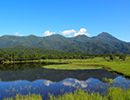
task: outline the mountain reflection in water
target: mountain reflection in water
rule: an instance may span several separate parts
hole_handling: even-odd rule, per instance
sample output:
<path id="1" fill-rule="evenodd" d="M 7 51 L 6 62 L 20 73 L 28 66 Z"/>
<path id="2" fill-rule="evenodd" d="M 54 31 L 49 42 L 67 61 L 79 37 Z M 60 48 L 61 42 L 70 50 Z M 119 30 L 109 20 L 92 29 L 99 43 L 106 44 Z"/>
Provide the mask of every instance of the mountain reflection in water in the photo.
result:
<path id="1" fill-rule="evenodd" d="M 79 80 L 85 80 L 92 77 L 95 78 L 102 80 L 104 78 L 113 78 L 111 79 L 118 77 L 116 76 L 120 76 L 118 74 L 110 72 L 104 69 L 97 69 L 81 70 L 63 70 L 49 69 L 34 67 L 35 68 L 30 68 L 26 67 L 25 70 L 23 67 L 25 67 L 25 66 L 21 66 L 22 70 L 21 69 L 15 70 L 0 70 L 0 80 L 3 81 L 8 81 L 23 80 L 34 81 L 38 79 L 45 79 L 53 81 L 59 81 L 63 80 L 67 78 L 75 78 Z"/>
<path id="2" fill-rule="evenodd" d="M 43 98 L 43 100 L 47 100 L 48 96 L 48 94 L 56 95 L 60 95 L 65 93 L 68 92 L 72 92 L 78 89 L 82 89 L 88 92 L 98 92 L 102 94 L 104 94 L 110 86 L 111 87 L 120 87 L 126 89 L 130 88 L 130 80 L 127 79 L 115 73 L 110 72 L 104 69 L 99 69 L 79 70 L 62 70 L 46 69 L 41 67 L 44 65 L 32 64 L 20 64 L 18 65 L 10 65 L 12 66 L 4 65 L 0 65 L 0 90 L 0 100 L 1 100 L 4 98 L 11 97 L 15 97 L 17 93 L 18 94 L 24 95 L 33 94 L 40 94 Z M 103 82 L 104 78 L 112 79 L 114 80 L 110 83 L 107 83 Z"/>
<path id="3" fill-rule="evenodd" d="M 48 96 L 48 94 L 56 95 L 60 95 L 65 93 L 68 92 L 72 92 L 77 89 L 82 89 L 88 92 L 97 92 L 103 94 L 106 92 L 109 87 L 120 87 L 124 89 L 130 89 L 130 80 L 127 79 L 121 76 L 119 76 L 114 79 L 113 79 L 112 83 L 107 83 L 103 82 L 98 79 L 94 78 L 90 78 L 86 80 L 81 81 L 81 80 L 76 79 L 72 78 L 67 78 L 61 81 L 57 82 L 53 82 L 49 80 L 43 80 L 45 79 L 39 80 L 37 80 L 32 82 L 24 80 L 15 81 L 1 82 L 0 83 L 0 100 L 1 100 L 6 97 L 13 97 L 17 94 L 25 95 L 30 94 L 38 94 L 42 95 L 43 99 L 46 100 L 47 100 Z"/>

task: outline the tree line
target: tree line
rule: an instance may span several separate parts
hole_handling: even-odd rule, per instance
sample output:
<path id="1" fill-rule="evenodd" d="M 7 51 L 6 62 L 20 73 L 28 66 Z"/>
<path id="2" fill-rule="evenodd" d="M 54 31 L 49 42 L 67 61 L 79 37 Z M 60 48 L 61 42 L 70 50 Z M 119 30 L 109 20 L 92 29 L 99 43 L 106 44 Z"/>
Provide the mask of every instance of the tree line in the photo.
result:
<path id="1" fill-rule="evenodd" d="M 84 59 L 98 57 L 102 57 L 106 60 L 108 61 L 116 59 L 117 57 L 122 60 L 124 61 L 126 59 L 126 55 L 122 54 L 109 54 L 99 55 L 87 54 L 76 52 L 65 52 L 52 50 L 48 50 L 36 48 L 2 48 L 4 49 L 0 49 L 0 63 L 1 63 L 5 61 L 20 61 L 33 60 L 48 59 Z"/>
<path id="2" fill-rule="evenodd" d="M 0 61 L 1 63 L 5 61 L 22 61 L 33 60 L 48 59 L 85 59 L 89 57 L 87 54 L 78 53 L 66 52 L 51 50 L 47 50 L 36 48 L 2 48 L 4 49 L 0 49 Z"/>

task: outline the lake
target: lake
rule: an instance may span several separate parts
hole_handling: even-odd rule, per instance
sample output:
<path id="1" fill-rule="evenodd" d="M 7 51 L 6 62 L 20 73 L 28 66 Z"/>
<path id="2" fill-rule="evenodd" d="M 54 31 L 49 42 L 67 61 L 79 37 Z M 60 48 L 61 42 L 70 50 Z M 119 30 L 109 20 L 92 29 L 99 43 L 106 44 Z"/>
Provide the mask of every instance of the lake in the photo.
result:
<path id="1" fill-rule="evenodd" d="M 108 88 L 111 87 L 120 87 L 126 89 L 130 88 L 130 80 L 126 78 L 115 73 L 110 72 L 104 69 L 99 69 L 79 70 L 59 70 L 40 68 L 44 65 L 38 64 L 20 64 L 16 65 L 5 65 L 7 66 L 1 65 L 0 67 L 1 71 L 0 69 L 0 100 L 1 100 L 6 97 L 13 97 L 17 94 L 25 95 L 30 94 L 38 94 L 42 95 L 43 99 L 46 100 L 47 100 L 48 96 L 48 94 L 56 95 L 60 95 L 65 93 L 68 92 L 72 92 L 78 89 L 82 89 L 88 92 L 97 92 L 103 94 L 105 94 Z M 107 79 L 105 78 L 112 79 L 114 80 L 110 83 L 105 82 L 104 79 Z M 6 66 L 6 70 L 5 68 Z"/>

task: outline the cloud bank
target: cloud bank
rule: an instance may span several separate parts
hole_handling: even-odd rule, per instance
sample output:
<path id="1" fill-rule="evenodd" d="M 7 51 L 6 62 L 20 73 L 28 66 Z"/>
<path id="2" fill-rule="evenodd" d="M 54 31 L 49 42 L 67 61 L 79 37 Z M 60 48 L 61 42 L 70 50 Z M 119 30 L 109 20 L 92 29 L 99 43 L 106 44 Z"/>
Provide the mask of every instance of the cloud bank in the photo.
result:
<path id="1" fill-rule="evenodd" d="M 52 32 L 48 30 L 44 32 L 43 35 L 44 36 L 49 36 L 55 34 L 55 32 Z"/>
<path id="2" fill-rule="evenodd" d="M 43 34 L 43 36 L 49 36 L 55 34 L 59 33 L 57 34 L 60 34 L 66 37 L 72 37 L 80 35 L 85 35 L 89 36 L 89 34 L 86 28 L 81 28 L 78 30 L 71 29 L 69 30 L 65 30 L 61 32 L 57 32 L 57 33 L 56 32 L 52 32 L 49 30 L 45 31 Z"/>

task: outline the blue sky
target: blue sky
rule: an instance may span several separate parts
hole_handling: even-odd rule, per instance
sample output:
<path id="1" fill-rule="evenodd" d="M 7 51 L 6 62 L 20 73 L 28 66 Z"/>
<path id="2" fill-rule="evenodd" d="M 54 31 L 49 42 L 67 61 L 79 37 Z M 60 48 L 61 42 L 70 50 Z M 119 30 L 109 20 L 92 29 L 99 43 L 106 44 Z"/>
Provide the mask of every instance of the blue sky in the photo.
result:
<path id="1" fill-rule="evenodd" d="M 102 32 L 107 32 L 113 35 L 122 40 L 130 42 L 130 0 L 1 0 L 0 3 L 0 35 L 26 35 L 33 34 L 38 36 L 42 36 L 54 34 L 59 33 L 63 35 L 71 37 L 71 36 L 75 36 L 79 34 L 86 34 L 90 36 L 94 36 L 97 35 Z"/>

